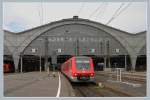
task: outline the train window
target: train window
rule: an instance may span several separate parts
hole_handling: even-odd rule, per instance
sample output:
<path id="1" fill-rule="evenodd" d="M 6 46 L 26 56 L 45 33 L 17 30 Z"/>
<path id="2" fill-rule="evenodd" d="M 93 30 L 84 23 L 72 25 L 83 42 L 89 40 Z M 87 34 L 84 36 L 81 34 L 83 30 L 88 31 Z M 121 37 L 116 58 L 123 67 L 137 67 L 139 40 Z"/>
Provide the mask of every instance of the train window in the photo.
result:
<path id="1" fill-rule="evenodd" d="M 76 66 L 78 70 L 89 70 L 90 68 L 90 63 L 88 58 L 76 58 Z"/>

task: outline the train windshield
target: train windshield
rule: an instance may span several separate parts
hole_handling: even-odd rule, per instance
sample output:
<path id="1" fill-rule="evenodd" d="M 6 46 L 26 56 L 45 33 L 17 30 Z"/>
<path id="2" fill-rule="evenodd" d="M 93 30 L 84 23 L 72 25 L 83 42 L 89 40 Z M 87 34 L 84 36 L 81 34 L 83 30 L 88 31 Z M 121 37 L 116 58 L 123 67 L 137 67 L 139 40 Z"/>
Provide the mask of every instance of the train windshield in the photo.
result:
<path id="1" fill-rule="evenodd" d="M 89 58 L 76 58 L 76 65 L 78 70 L 89 70 L 90 68 L 90 63 Z"/>

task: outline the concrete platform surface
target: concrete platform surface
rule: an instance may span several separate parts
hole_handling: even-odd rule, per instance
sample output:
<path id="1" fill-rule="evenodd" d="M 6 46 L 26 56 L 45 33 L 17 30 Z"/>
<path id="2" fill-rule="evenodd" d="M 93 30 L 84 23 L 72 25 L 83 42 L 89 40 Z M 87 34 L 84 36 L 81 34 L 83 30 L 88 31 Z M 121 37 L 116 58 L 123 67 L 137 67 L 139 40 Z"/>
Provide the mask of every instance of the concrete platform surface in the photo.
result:
<path id="1" fill-rule="evenodd" d="M 59 96 L 65 97 L 74 96 L 73 90 L 70 84 L 66 78 L 59 72 L 55 72 L 55 73 L 56 76 L 54 78 L 51 71 L 49 75 L 45 72 L 30 72 L 21 74 L 20 73 L 6 74 L 4 76 L 4 96 L 7 97 L 61 97 Z"/>

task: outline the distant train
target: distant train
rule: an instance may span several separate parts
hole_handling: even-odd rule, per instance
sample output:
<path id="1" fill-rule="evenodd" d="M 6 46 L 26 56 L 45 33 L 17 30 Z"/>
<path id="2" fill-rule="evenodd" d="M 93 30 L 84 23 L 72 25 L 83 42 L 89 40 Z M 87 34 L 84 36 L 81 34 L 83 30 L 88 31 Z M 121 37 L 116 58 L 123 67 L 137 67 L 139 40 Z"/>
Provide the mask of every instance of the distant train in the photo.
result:
<path id="1" fill-rule="evenodd" d="M 10 73 L 15 72 L 15 70 L 14 65 L 12 61 L 4 61 L 3 66 L 3 72 L 5 73 L 7 73 L 12 72 Z"/>
<path id="2" fill-rule="evenodd" d="M 10 64 L 3 64 L 3 67 L 4 73 L 11 72 L 12 70 L 12 65 Z"/>
<path id="3" fill-rule="evenodd" d="M 61 72 L 71 80 L 69 81 L 76 82 L 94 82 L 94 73 L 95 75 L 94 70 L 94 68 L 93 61 L 91 57 L 81 56 L 75 56 L 77 57 L 73 57 L 68 60 L 61 65 Z"/>

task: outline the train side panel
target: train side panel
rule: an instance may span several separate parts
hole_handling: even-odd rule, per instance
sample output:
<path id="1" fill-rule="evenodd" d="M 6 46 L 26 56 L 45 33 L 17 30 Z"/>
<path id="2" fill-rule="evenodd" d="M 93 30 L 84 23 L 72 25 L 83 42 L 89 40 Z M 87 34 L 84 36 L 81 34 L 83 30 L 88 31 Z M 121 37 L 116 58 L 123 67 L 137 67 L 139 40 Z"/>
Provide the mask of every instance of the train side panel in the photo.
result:
<path id="1" fill-rule="evenodd" d="M 71 63 L 72 60 L 70 59 L 67 61 L 63 64 L 62 64 L 61 68 L 61 72 L 67 76 L 69 78 L 71 74 L 72 70 L 72 65 L 71 67 L 72 63 L 71 65 L 72 61 Z"/>

